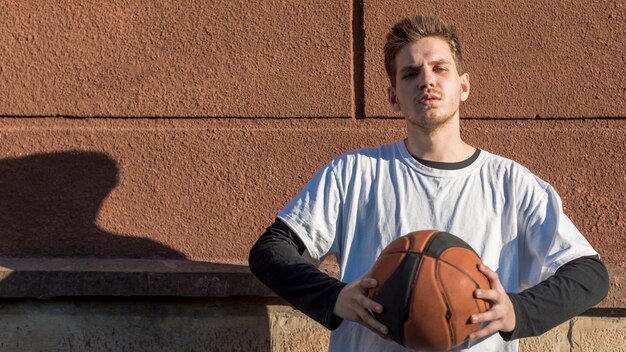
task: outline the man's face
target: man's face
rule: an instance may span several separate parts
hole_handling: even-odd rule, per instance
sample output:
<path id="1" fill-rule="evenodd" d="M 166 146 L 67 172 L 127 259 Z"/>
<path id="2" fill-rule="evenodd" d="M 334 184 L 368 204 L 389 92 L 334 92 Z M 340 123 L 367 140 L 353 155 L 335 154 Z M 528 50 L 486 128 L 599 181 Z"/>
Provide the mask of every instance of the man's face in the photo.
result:
<path id="1" fill-rule="evenodd" d="M 459 119 L 459 103 L 466 100 L 469 94 L 469 77 L 467 73 L 459 75 L 448 43 L 439 37 L 426 37 L 405 46 L 399 51 L 395 58 L 396 68 L 396 85 L 388 89 L 390 103 L 395 111 L 401 111 L 409 123 L 413 124 L 429 132 L 437 129 L 453 119 Z"/>

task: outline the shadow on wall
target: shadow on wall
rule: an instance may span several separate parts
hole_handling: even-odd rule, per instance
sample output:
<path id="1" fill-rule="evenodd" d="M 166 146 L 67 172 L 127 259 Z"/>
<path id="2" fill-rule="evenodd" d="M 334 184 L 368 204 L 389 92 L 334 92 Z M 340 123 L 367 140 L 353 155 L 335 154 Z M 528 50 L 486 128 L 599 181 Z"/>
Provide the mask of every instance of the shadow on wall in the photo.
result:
<path id="1" fill-rule="evenodd" d="M 244 298 L 266 290 L 260 282 L 252 281 L 246 267 L 189 260 L 181 253 L 149 239 L 108 232 L 96 224 L 97 216 L 106 197 L 118 184 L 118 166 L 104 153 L 73 151 L 32 155 L 0 160 L 0 270 L 0 295 L 0 350 L 22 351 L 43 350 L 85 350 L 102 349 L 144 351 L 198 350 L 271 351 L 271 333 L 266 303 L 278 303 L 274 298 Z M 4 297 L 44 297 L 47 301 L 31 300 L 6 301 Z M 126 297 L 119 300 L 100 299 L 109 296 Z M 123 260 L 89 260 L 94 258 Z"/>
<path id="2" fill-rule="evenodd" d="M 185 259 L 184 254 L 148 239 L 107 232 L 96 225 L 96 217 L 104 199 L 117 184 L 118 170 L 116 163 L 104 153 L 73 151 L 53 153 L 36 154 L 18 158 L 0 159 L 0 246 L 0 257 L 84 257 L 162 259 Z"/>

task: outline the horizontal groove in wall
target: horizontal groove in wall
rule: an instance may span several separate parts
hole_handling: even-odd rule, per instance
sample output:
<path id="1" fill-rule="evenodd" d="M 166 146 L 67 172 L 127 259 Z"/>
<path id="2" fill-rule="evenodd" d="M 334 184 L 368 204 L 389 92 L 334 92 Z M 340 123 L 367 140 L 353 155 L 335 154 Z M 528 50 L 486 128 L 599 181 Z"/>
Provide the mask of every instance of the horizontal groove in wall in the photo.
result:
<path id="1" fill-rule="evenodd" d="M 159 120 L 163 119 L 172 120 L 247 120 L 251 121 L 258 120 L 282 120 L 286 121 L 291 120 L 351 120 L 350 116 L 297 117 L 274 117 L 270 116 L 254 117 L 236 117 L 226 116 L 222 117 L 202 116 L 106 116 L 84 116 L 62 115 L 0 115 L 0 119 L 4 118 L 11 119 L 31 119 L 52 118 L 75 119 L 108 119 L 131 120 L 140 119 Z M 529 117 L 461 117 L 462 120 L 512 121 L 523 121 L 527 120 L 536 121 L 549 121 L 558 120 L 570 121 L 593 120 L 626 120 L 626 116 L 606 116 L 594 117 L 583 116 L 579 117 L 543 117 L 539 118 Z M 395 117 L 374 116 L 356 119 L 360 121 L 373 120 L 403 120 L 403 117 Z"/>
<path id="2" fill-rule="evenodd" d="M 622 318 L 626 317 L 626 308 L 591 308 L 579 316 L 590 317 L 609 317 Z"/>

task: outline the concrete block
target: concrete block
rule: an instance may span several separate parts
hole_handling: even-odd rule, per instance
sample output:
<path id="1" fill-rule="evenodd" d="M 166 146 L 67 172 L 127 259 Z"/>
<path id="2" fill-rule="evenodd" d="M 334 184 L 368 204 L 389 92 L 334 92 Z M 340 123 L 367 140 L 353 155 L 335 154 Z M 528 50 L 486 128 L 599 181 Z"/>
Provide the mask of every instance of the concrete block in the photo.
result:
<path id="1" fill-rule="evenodd" d="M 48 351 L 80 352 L 85 351 L 121 352 L 130 351 L 162 352 L 181 351 L 271 351 L 271 333 L 264 301 L 246 300 L 187 301 L 175 300 L 156 301 L 140 300 L 119 301 L 86 299 L 71 301 L 0 301 L 0 350 L 17 352 Z"/>
<path id="2" fill-rule="evenodd" d="M 0 298 L 31 298 L 48 299 L 56 297 L 108 296 L 119 297 L 219 297 L 242 296 L 276 296 L 251 274 L 247 266 L 211 263 L 182 260 L 119 259 L 101 258 L 0 258 Z"/>
<path id="3" fill-rule="evenodd" d="M 277 211 L 300 190 L 317 170 L 334 157 L 349 150 L 393 141 L 404 137 L 404 122 L 400 120 L 317 120 L 243 119 L 222 120 L 0 119 L 0 147 L 3 153 L 0 163 L 0 194 L 4 200 L 0 205 L 0 257 L 83 257 L 157 259 L 185 259 L 197 261 L 245 264 L 250 246 L 273 220 Z M 516 160 L 553 185 L 561 195 L 566 212 L 602 255 L 607 264 L 618 267 L 626 261 L 623 211 L 626 201 L 622 195 L 625 120 L 511 121 L 466 120 L 462 121 L 462 134 L 470 144 Z"/>
<path id="4" fill-rule="evenodd" d="M 584 352 L 588 351 L 601 352 L 622 352 L 626 351 L 626 318 L 622 317 L 611 318 L 609 317 L 578 317 L 573 320 L 571 341 L 572 345 L 572 352 Z"/>
<path id="5" fill-rule="evenodd" d="M 519 352 L 544 352 L 548 351 L 555 352 L 570 352 L 570 343 L 568 338 L 568 334 L 570 325 L 569 321 L 568 321 L 539 336 L 521 339 L 519 343 Z"/>
<path id="6" fill-rule="evenodd" d="M 313 2 L 273 1 L 168 1 L 148 2 L 141 1 L 71 2 L 56 0 L 43 2 L 6 1 L 3 5 L 0 44 L 0 115 L 49 116 L 167 117 L 171 116 L 294 117 L 349 117 L 352 111 L 351 72 L 351 33 L 350 0 Z"/>
<path id="7" fill-rule="evenodd" d="M 395 116 L 388 104 L 385 91 L 389 84 L 384 68 L 383 53 L 384 38 L 390 27 L 401 18 L 413 14 L 435 14 L 458 27 L 467 70 L 470 74 L 471 90 L 469 99 L 461 108 L 461 116 L 488 118 L 552 118 L 623 117 L 626 110 L 626 100 L 617 97 L 623 97 L 623 78 L 612 69 L 621 58 L 625 44 L 626 30 L 623 24 L 626 19 L 626 3 L 597 0 L 578 0 L 566 2 L 542 1 L 515 1 L 477 0 L 464 2 L 448 1 L 435 1 L 417 2 L 408 0 L 398 1 L 364 1 L 365 49 L 365 114 L 369 117 Z"/>

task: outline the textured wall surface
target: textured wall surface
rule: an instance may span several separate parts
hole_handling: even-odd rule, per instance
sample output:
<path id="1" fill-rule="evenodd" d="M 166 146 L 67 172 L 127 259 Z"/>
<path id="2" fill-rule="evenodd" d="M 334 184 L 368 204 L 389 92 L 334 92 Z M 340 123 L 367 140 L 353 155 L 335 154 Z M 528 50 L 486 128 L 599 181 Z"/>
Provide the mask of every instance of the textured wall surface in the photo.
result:
<path id="1" fill-rule="evenodd" d="M 366 112 L 367 116 L 391 116 L 385 102 L 386 75 L 381 64 L 385 34 L 401 14 L 416 13 L 437 15 L 458 27 L 466 65 L 466 71 L 470 73 L 471 95 L 461 116 L 497 118 L 556 118 L 623 117 L 626 106 L 624 98 L 624 80 L 619 68 L 623 64 L 626 41 L 626 6 L 624 2 L 595 0 L 553 1 L 548 0 L 528 1 L 505 1 L 479 0 L 463 2 L 438 0 L 421 2 L 384 0 L 380 1 L 364 1 L 365 45 L 365 90 Z"/>
<path id="2" fill-rule="evenodd" d="M 94 1 L 4 1 L 0 15 L 0 221 L 0 257 L 105 258 L 172 259 L 245 265 L 249 248 L 279 210 L 325 162 L 344 151 L 393 141 L 404 137 L 404 121 L 388 107 L 382 53 L 385 31 L 399 18 L 414 13 L 435 13 L 458 27 L 472 87 L 470 98 L 461 108 L 463 137 L 471 144 L 522 163 L 558 190 L 567 214 L 600 253 L 611 274 L 611 290 L 598 317 L 583 317 L 567 326 L 567 347 L 584 351 L 587 345 L 623 339 L 623 318 L 626 305 L 626 224 L 625 215 L 626 107 L 624 76 L 626 2 L 620 1 L 512 1 L 478 0 L 462 3 L 450 1 L 241 1 Z M 268 340 L 264 348 L 289 350 L 287 332 L 308 327 L 286 310 L 279 344 Z M 537 342 L 562 347 L 561 329 Z M 607 329 L 594 330 L 586 321 L 607 321 Z"/>
<path id="3" fill-rule="evenodd" d="M 6 200 L 1 216 L 0 256 L 68 256 L 157 257 L 244 263 L 248 249 L 282 206 L 305 184 L 315 171 L 335 155 L 351 149 L 401 139 L 404 123 L 400 120 L 281 120 L 197 119 L 155 120 L 63 119 L 59 118 L 0 119 L 0 146 L 5 153 L 0 165 L 3 177 L 0 192 Z M 562 197 L 566 211 L 610 265 L 625 263 L 624 234 L 623 160 L 626 150 L 623 120 L 563 120 L 499 121 L 466 119 L 462 133 L 469 142 L 482 148 L 518 160 L 554 186 Z"/>
<path id="4" fill-rule="evenodd" d="M 0 114 L 23 116 L 39 115 L 102 116 L 122 117 L 129 116 L 269 117 L 290 116 L 349 116 L 351 111 L 350 5 L 347 0 L 303 2 L 279 1 L 169 1 L 147 2 L 138 0 L 97 2 L 53 0 L 49 1 L 4 1 L 0 32 L 1 63 L 0 70 Z"/>

